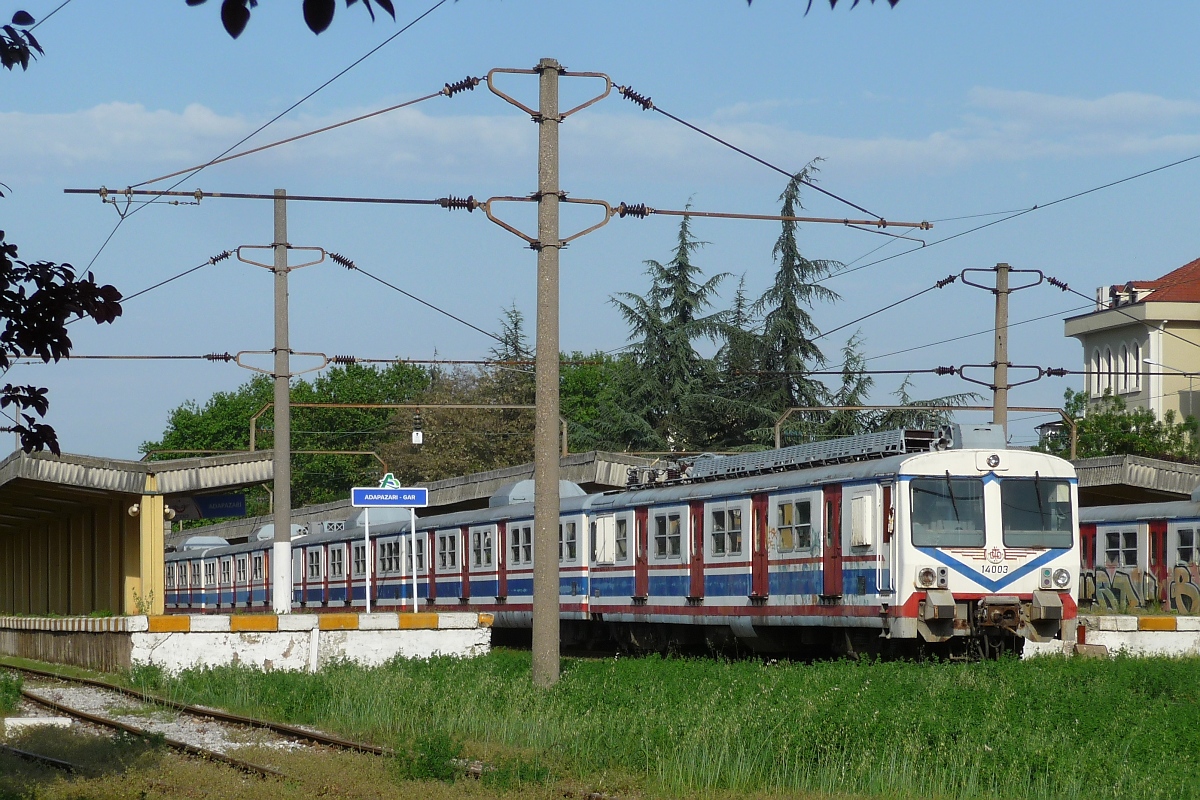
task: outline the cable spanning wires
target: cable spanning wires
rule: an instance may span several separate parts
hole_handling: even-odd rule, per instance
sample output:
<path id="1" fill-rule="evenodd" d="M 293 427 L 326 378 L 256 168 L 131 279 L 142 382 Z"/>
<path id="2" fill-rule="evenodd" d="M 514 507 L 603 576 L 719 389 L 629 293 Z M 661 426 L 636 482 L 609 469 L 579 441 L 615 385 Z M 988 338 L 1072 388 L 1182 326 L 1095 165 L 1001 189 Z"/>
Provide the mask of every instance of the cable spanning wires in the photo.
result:
<path id="1" fill-rule="evenodd" d="M 839 331 L 912 300 L 934 290 L 942 288 L 958 280 L 958 275 L 951 275 L 946 278 L 940 280 L 933 285 L 904 298 L 829 330 L 822 332 L 811 340 L 815 341 Z"/>

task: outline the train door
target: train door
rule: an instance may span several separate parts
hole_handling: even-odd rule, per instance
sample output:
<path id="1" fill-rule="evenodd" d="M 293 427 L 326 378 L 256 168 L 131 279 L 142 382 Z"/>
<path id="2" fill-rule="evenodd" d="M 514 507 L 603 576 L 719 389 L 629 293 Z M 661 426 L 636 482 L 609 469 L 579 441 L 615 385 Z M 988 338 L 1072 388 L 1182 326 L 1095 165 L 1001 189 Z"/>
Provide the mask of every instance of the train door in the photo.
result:
<path id="1" fill-rule="evenodd" d="M 1149 526 L 1148 571 L 1157 579 L 1158 600 L 1166 604 L 1169 600 L 1169 588 L 1167 556 L 1167 524 L 1166 519 L 1150 521 Z"/>
<path id="2" fill-rule="evenodd" d="M 507 526 L 505 521 L 499 521 L 497 525 L 496 541 L 495 545 L 497 576 L 497 588 L 496 593 L 497 601 L 503 601 L 507 596 L 507 562 L 505 557 L 507 544 Z"/>
<path id="3" fill-rule="evenodd" d="M 461 580 L 460 591 L 460 600 L 466 603 L 470 598 L 470 578 L 469 569 L 470 565 L 469 550 L 470 541 L 469 536 L 469 528 L 466 526 L 462 526 L 459 532 L 459 546 L 460 560 L 459 558 Z"/>
<path id="4" fill-rule="evenodd" d="M 695 501 L 690 504 L 689 542 L 690 552 L 690 585 L 688 597 L 689 601 L 698 601 L 704 598 L 704 556 L 705 552 L 704 543 L 704 501 Z"/>
<path id="5" fill-rule="evenodd" d="M 822 559 L 823 581 L 822 598 L 840 598 L 843 592 L 842 553 L 842 515 L 841 511 L 842 489 L 841 485 L 826 485 L 823 493 L 825 512 L 823 531 Z"/>
<path id="6" fill-rule="evenodd" d="M 768 526 L 769 503 L 767 494 L 757 494 L 752 497 L 751 532 L 751 599 L 765 601 L 769 595 Z"/>
<path id="7" fill-rule="evenodd" d="M 423 533 L 426 552 L 426 570 L 427 602 L 431 605 L 436 602 L 438 594 L 437 578 L 438 554 L 435 548 L 437 543 L 435 531 L 430 530 Z"/>
<path id="8" fill-rule="evenodd" d="M 643 506 L 637 508 L 635 512 L 635 551 L 634 574 L 634 602 L 645 602 L 648 596 L 648 508 Z"/>
<path id="9" fill-rule="evenodd" d="M 893 487 L 890 483 L 882 486 L 882 515 L 881 526 L 882 536 L 879 557 L 879 567 L 877 577 L 878 594 L 885 597 L 894 593 L 894 589 L 892 577 L 892 566 L 895 562 L 893 537 L 895 522 L 895 510 L 893 504 Z"/>

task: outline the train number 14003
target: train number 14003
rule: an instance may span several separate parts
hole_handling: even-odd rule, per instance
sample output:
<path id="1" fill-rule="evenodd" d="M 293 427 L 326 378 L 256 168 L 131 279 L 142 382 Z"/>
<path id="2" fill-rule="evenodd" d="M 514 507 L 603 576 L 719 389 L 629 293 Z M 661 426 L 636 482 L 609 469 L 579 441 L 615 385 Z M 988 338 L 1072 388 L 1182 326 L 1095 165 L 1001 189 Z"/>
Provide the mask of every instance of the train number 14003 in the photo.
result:
<path id="1" fill-rule="evenodd" d="M 1006 564 L 988 564 L 983 566 L 982 573 L 989 574 L 1001 575 L 1009 573 L 1009 566 Z"/>

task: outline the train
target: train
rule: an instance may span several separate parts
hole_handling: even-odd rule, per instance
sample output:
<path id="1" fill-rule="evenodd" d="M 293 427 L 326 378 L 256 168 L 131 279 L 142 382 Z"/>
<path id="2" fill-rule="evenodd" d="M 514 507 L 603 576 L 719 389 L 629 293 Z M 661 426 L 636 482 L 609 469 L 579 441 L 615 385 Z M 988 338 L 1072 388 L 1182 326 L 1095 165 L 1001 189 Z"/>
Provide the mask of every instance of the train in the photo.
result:
<path id="1" fill-rule="evenodd" d="M 1199 487 L 1188 500 L 1082 508 L 1080 527 L 1081 549 L 1080 603 L 1083 607 L 1117 613 L 1171 612 L 1184 615 L 1200 615 L 1200 491 Z"/>
<path id="2" fill-rule="evenodd" d="M 593 495 L 562 481 L 558 542 L 561 627 L 564 645 L 610 644 L 641 651 L 681 646 L 736 647 L 764 653 L 825 649 L 844 654 L 932 651 L 955 657 L 985 657 L 1073 634 L 1080 561 L 1078 486 L 1071 463 L 1048 454 L 1007 449 L 1000 427 L 956 425 L 933 431 L 896 430 L 758 452 L 708 456 L 651 469 L 631 469 L 626 488 Z M 293 538 L 293 611 L 356 611 L 371 610 L 476 610 L 494 615 L 494 635 L 517 634 L 532 627 L 533 563 L 533 482 L 526 479 L 501 489 L 484 509 L 420 516 L 411 530 L 407 511 L 371 509 L 367 537 L 361 512 Z M 165 599 L 168 613 L 227 613 L 271 610 L 271 541 L 222 546 L 218 539 L 166 554 Z"/>

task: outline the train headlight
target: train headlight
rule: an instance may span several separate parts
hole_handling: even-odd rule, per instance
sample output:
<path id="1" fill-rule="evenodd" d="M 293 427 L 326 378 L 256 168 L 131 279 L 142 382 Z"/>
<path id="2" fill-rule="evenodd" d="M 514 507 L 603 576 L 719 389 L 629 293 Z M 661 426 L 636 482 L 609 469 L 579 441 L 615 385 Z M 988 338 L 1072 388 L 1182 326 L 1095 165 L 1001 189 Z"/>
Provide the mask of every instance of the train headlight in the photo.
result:
<path id="1" fill-rule="evenodd" d="M 1053 582 L 1055 587 L 1060 590 L 1068 589 L 1071 579 L 1071 574 L 1067 569 L 1059 568 L 1054 571 L 1053 576 Z"/>
<path id="2" fill-rule="evenodd" d="M 930 588 L 934 586 L 937 580 L 937 572 L 931 567 L 923 567 L 918 570 L 916 581 L 918 587 L 923 588 Z"/>

